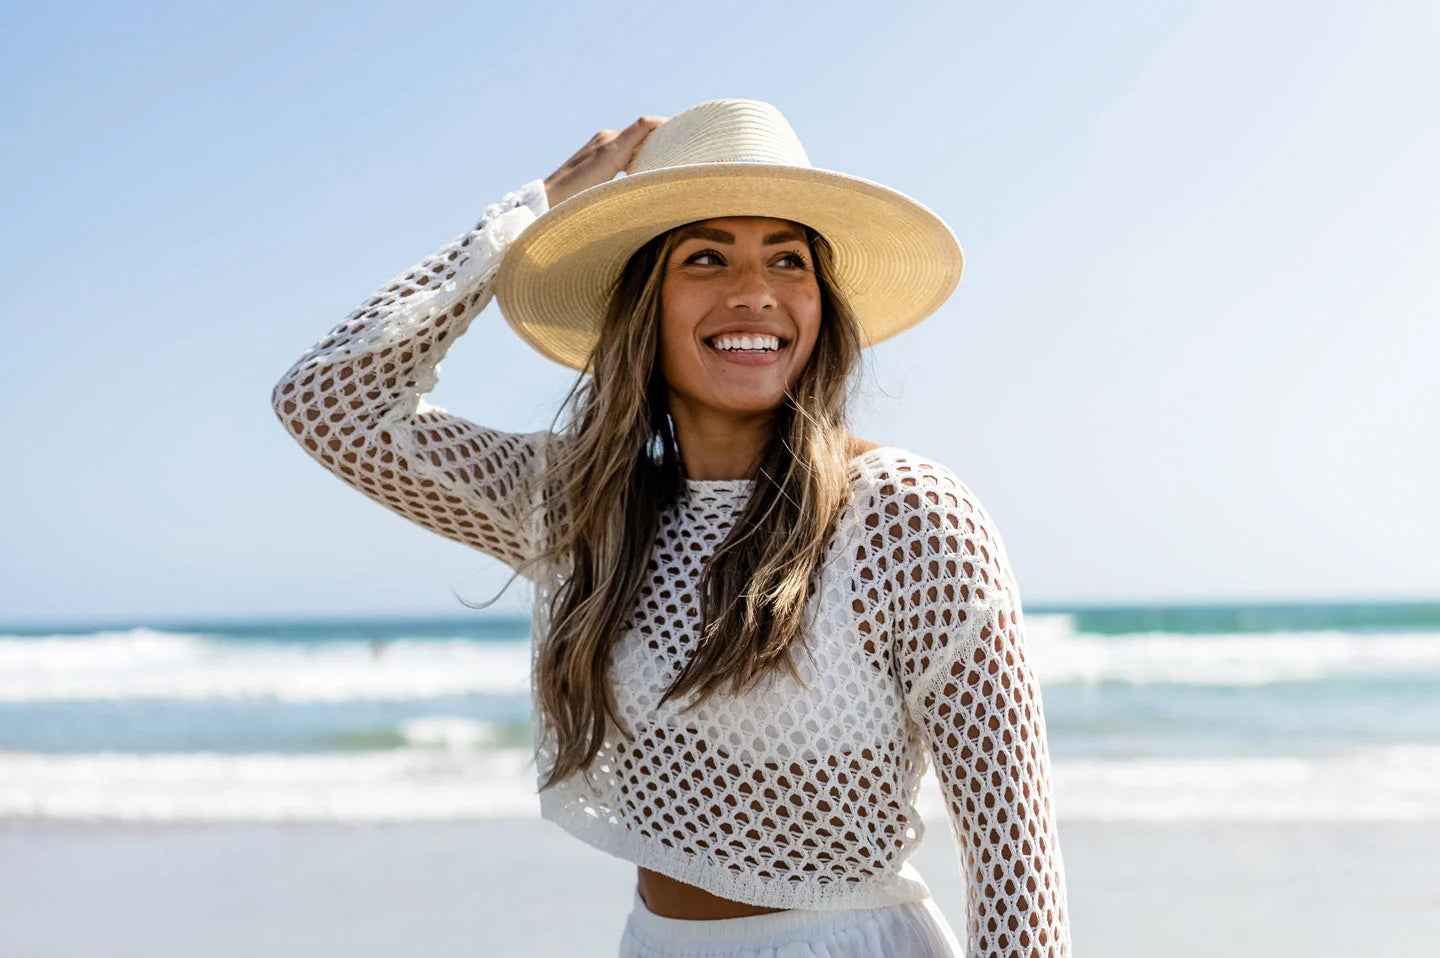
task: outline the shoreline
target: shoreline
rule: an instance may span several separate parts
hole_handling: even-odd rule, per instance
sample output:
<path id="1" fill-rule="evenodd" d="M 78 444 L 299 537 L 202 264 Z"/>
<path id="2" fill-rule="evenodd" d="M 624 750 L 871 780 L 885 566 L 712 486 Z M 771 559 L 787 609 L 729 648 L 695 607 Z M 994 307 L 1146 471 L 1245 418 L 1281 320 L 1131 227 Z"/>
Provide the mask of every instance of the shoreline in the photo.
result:
<path id="1" fill-rule="evenodd" d="M 1 952 L 36 957 L 104 953 L 109 956 L 346 954 L 382 956 L 539 955 L 613 955 L 631 902 L 635 866 L 588 847 L 553 824 L 532 817 L 458 822 L 288 823 L 115 823 L 0 819 Z M 1061 820 L 1060 829 L 1075 952 L 1093 958 L 1324 955 L 1360 951 L 1375 958 L 1423 953 L 1440 935 L 1440 822 L 1099 823 Z M 925 877 L 941 910 L 964 941 L 964 891 L 947 821 L 930 819 L 927 839 L 911 860 Z"/>

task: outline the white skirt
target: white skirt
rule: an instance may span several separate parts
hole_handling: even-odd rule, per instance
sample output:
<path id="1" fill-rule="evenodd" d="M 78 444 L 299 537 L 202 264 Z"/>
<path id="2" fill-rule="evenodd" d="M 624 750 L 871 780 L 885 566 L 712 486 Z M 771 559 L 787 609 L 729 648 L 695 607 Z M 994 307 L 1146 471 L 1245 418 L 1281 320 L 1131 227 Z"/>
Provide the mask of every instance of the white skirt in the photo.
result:
<path id="1" fill-rule="evenodd" d="M 820 910 L 795 909 L 737 918 L 706 920 L 673 919 L 657 915 L 648 910 L 637 889 L 619 949 L 619 958 L 833 958 L 964 958 L 955 935 L 931 897 L 922 901 L 868 909 Z"/>

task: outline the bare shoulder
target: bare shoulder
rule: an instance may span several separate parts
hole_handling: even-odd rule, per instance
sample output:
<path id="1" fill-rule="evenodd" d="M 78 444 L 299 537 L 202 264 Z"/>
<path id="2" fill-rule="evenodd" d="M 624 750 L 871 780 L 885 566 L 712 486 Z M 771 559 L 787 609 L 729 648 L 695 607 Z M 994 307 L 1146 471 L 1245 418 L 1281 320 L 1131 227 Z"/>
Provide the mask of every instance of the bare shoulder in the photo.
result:
<path id="1" fill-rule="evenodd" d="M 850 439 L 850 458 L 855 458 L 881 446 L 881 444 L 851 436 Z"/>

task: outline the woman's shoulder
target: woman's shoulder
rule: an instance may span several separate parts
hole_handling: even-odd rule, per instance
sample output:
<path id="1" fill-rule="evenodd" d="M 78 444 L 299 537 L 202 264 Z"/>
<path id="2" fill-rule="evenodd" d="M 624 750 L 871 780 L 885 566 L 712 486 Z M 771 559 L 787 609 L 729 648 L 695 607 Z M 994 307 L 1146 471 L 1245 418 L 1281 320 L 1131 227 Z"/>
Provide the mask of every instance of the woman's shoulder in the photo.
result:
<path id="1" fill-rule="evenodd" d="M 990 520 L 979 498 L 955 471 L 935 457 L 894 445 L 871 444 L 854 459 L 856 505 L 866 526 L 884 530 L 892 540 L 927 539 L 933 544 L 937 532 L 947 539 L 957 533 L 962 535 L 990 525 Z M 945 545 L 955 548 L 953 540 Z"/>
<path id="2" fill-rule="evenodd" d="M 863 486 L 886 497 L 903 497 L 919 490 L 943 488 L 952 491 L 969 491 L 956 473 L 937 459 L 902 447 L 855 440 L 851 447 L 854 452 L 852 462 Z"/>
<path id="3" fill-rule="evenodd" d="M 997 586 L 1005 596 L 1015 593 L 1004 541 L 981 500 L 953 470 L 933 457 L 895 446 L 877 446 L 855 460 L 860 472 L 854 504 L 859 526 L 869 534 L 872 553 L 888 572 L 904 573 L 912 581 L 935 578 L 986 584 L 985 595 Z"/>

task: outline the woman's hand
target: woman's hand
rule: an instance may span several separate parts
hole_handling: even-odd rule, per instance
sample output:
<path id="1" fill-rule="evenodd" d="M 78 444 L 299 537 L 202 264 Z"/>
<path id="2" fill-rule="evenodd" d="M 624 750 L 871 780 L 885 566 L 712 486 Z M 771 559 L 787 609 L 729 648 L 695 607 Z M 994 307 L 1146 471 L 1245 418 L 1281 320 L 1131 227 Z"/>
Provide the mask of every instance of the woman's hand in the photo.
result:
<path id="1" fill-rule="evenodd" d="M 618 132 L 607 129 L 600 130 L 576 153 L 544 181 L 549 206 L 553 207 L 589 187 L 611 180 L 620 172 L 629 168 L 637 148 L 649 133 L 668 118 L 658 116 L 644 115 L 628 127 Z"/>

